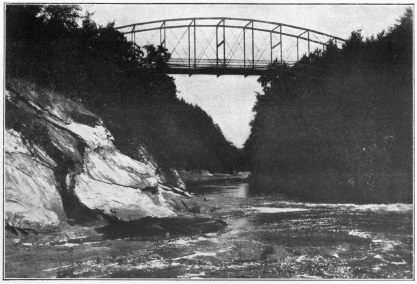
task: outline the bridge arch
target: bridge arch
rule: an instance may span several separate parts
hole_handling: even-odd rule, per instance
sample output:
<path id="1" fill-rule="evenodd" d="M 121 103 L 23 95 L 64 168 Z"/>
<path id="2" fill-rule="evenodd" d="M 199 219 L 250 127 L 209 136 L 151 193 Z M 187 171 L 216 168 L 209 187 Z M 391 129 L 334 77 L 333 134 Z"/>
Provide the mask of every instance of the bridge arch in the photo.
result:
<path id="1" fill-rule="evenodd" d="M 221 75 L 226 74 L 261 75 L 266 69 L 269 63 L 275 60 L 292 65 L 304 54 L 308 54 L 315 49 L 325 49 L 330 42 L 339 47 L 346 41 L 342 38 L 311 29 L 275 22 L 250 19 L 219 17 L 201 17 L 199 18 L 182 18 L 161 20 L 130 24 L 116 28 L 127 36 L 130 36 L 130 40 L 141 46 L 148 44 L 161 45 L 168 49 L 171 54 L 171 58 L 168 63 L 171 73 L 182 74 L 212 74 Z"/>

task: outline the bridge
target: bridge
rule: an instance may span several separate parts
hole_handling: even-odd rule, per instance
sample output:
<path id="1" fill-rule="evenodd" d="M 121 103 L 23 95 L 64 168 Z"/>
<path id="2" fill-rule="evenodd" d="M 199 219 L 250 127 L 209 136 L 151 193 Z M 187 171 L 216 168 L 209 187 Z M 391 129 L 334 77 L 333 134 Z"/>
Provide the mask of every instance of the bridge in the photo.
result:
<path id="1" fill-rule="evenodd" d="M 283 64 L 293 65 L 302 56 L 316 49 L 325 50 L 326 46 L 331 43 L 339 47 L 344 43 L 344 39 L 321 32 L 305 28 L 279 23 L 250 19 L 232 18 L 207 17 L 203 18 L 186 18 L 170 19 L 130 24 L 116 28 L 139 46 L 152 44 L 156 46 L 161 45 L 171 53 L 171 58 L 168 62 L 169 74 L 213 74 L 218 76 L 230 74 L 235 75 L 262 75 L 266 70 L 268 65 L 275 60 Z"/>

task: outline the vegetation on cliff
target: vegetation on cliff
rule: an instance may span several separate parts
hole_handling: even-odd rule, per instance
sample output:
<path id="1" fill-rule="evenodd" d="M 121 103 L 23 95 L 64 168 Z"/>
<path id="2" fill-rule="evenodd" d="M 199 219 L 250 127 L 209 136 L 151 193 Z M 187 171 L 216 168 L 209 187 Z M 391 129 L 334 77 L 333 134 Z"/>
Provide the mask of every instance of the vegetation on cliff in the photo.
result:
<path id="1" fill-rule="evenodd" d="M 364 40 L 359 30 L 354 32 L 340 50 L 330 43 L 324 52 L 318 50 L 303 58 L 292 67 L 275 62 L 269 66 L 269 72 L 259 79 L 264 94 L 258 94 L 255 108 L 256 116 L 252 123 L 252 132 L 244 147 L 258 187 L 314 200 L 322 200 L 371 203 L 412 202 L 413 130 L 413 17 L 411 9 L 407 10 L 395 26 Z"/>
<path id="2" fill-rule="evenodd" d="M 140 47 L 126 40 L 123 34 L 114 29 L 114 23 L 110 23 L 106 26 L 98 26 L 91 18 L 91 13 L 81 17 L 81 7 L 73 5 L 6 5 L 6 80 L 13 78 L 21 78 L 62 93 L 68 97 L 83 104 L 103 119 L 105 124 L 115 137 L 115 144 L 122 152 L 137 160 L 144 161 L 150 157 L 143 157 L 137 148 L 144 144 L 163 168 L 181 168 L 189 170 L 204 170 L 224 172 L 231 172 L 236 166 L 239 154 L 238 149 L 225 139 L 220 129 L 201 108 L 186 103 L 176 97 L 176 88 L 174 79 L 166 74 L 166 63 L 170 56 L 167 50 L 161 47 L 148 46 Z"/>

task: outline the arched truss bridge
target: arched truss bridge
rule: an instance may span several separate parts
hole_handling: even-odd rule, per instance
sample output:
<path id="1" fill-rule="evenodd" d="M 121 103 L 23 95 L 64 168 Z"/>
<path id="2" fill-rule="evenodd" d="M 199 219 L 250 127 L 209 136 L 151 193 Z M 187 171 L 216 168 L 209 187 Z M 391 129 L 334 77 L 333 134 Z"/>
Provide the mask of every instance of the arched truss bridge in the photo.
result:
<path id="1" fill-rule="evenodd" d="M 139 23 L 122 26 L 116 28 L 127 36 L 139 46 L 151 44 L 164 46 L 171 54 L 171 58 L 168 63 L 171 74 L 208 74 L 223 75 L 227 74 L 240 75 L 261 75 L 266 69 L 269 63 L 275 60 L 292 65 L 304 55 L 318 49 L 324 50 L 330 42 L 339 47 L 344 43 L 344 39 L 321 32 L 305 28 L 279 23 L 250 19 L 209 17 L 211 18 L 186 18 L 170 19 Z"/>

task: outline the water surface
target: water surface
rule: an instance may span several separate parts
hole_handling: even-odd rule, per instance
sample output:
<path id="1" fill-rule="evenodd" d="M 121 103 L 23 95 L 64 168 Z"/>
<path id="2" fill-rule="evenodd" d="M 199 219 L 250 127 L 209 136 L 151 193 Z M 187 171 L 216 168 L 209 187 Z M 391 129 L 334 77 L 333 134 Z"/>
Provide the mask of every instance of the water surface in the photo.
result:
<path id="1" fill-rule="evenodd" d="M 226 181 L 222 184 L 208 184 L 194 186 L 195 199 L 207 205 L 198 216 L 220 219 L 229 225 L 224 229 L 215 232 L 176 236 L 168 236 L 155 240 L 127 239 L 123 238 L 76 245 L 74 249 L 74 256 L 79 251 L 91 251 L 90 255 L 78 260 L 69 258 L 66 264 L 44 270 L 56 277 L 155 278 L 268 278 L 291 279 L 359 279 L 363 278 L 402 279 L 411 279 L 413 275 L 413 204 L 370 205 L 306 203 L 280 195 L 252 195 L 247 183 L 231 183 Z"/>

